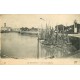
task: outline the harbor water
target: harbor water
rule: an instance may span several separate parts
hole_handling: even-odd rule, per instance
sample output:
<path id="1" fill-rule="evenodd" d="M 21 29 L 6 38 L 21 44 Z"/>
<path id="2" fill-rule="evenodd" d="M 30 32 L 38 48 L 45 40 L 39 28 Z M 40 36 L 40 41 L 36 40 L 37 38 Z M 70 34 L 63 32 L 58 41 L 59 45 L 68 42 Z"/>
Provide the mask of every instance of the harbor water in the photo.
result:
<path id="1" fill-rule="evenodd" d="M 36 58 L 37 52 L 37 37 L 23 35 L 16 33 L 2 33 L 1 36 L 1 54 L 2 56 L 1 57 L 15 58 Z"/>

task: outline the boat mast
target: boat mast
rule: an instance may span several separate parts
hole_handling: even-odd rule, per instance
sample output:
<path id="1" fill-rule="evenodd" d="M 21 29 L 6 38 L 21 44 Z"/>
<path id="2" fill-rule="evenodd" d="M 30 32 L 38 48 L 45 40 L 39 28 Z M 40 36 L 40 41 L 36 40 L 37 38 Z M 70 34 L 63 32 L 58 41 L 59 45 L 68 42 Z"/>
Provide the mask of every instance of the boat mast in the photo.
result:
<path id="1" fill-rule="evenodd" d="M 38 34 L 37 45 L 37 59 L 39 59 L 39 26 L 38 28 Z"/>

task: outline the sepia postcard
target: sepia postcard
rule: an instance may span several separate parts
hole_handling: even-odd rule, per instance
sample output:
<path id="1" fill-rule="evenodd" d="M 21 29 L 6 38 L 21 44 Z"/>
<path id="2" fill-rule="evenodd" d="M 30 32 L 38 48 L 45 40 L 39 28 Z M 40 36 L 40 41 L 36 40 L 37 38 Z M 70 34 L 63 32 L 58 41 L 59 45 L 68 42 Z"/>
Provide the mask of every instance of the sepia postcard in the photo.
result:
<path id="1" fill-rule="evenodd" d="M 80 14 L 0 14 L 0 63 L 1 65 L 5 65 L 12 64 L 10 65 L 17 64 L 27 64 L 31 65 L 35 64 L 42 65 L 46 64 L 49 65 L 58 64 L 56 65 L 63 64 L 61 65 L 68 64 L 73 64 L 79 65 L 80 63 Z"/>

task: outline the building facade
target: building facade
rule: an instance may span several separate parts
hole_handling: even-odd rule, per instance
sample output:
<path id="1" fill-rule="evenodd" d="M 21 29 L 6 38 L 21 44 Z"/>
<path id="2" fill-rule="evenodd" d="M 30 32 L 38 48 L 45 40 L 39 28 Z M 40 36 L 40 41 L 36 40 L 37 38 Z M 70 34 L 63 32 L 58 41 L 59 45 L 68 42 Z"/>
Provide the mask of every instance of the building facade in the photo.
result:
<path id="1" fill-rule="evenodd" d="M 59 33 L 64 31 L 65 33 L 72 34 L 79 34 L 80 32 L 80 24 L 76 22 L 78 21 L 75 20 L 73 24 L 74 25 L 67 26 L 59 25 L 55 26 L 55 30 L 59 32 Z"/>
<path id="2" fill-rule="evenodd" d="M 3 27 L 1 27 L 1 32 L 11 32 L 12 31 L 11 27 L 7 27 L 6 24 L 5 22 Z"/>

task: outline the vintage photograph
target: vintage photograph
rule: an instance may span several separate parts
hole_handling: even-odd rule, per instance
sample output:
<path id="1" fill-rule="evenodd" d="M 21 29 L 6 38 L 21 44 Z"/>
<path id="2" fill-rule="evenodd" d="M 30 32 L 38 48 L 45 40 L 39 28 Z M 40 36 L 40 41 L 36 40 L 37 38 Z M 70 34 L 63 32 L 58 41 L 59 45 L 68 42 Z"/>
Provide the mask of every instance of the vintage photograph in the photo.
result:
<path id="1" fill-rule="evenodd" d="M 80 57 L 80 14 L 0 14 L 0 43 L 1 41 L 0 49 L 0 53 L 1 59 L 7 59 L 5 58 L 11 59 L 9 58 L 16 59 L 59 59 L 57 58 L 62 59 L 62 58 L 69 59 L 73 58 L 79 59 Z"/>

